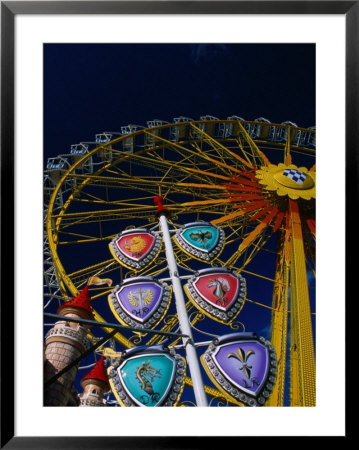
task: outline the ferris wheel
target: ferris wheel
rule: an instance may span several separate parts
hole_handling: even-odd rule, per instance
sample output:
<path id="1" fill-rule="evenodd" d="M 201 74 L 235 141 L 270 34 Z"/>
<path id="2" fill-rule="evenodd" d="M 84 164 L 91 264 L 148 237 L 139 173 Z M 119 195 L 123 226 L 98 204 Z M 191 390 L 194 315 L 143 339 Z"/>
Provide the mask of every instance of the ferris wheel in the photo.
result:
<path id="1" fill-rule="evenodd" d="M 129 125 L 116 132 L 109 131 L 96 135 L 95 140 L 72 145 L 70 153 L 49 160 L 44 183 L 45 189 L 45 310 L 61 299 L 68 299 L 78 294 L 91 278 L 110 279 L 115 285 L 134 279 L 166 277 L 167 262 L 166 249 L 159 243 L 149 264 L 136 264 L 130 259 L 120 258 L 110 243 L 117 239 L 135 235 L 137 229 L 156 236 L 159 228 L 158 209 L 153 199 L 161 197 L 173 243 L 174 256 L 186 288 L 186 308 L 191 327 L 196 336 L 216 338 L 238 331 L 266 331 L 276 354 L 276 380 L 265 406 L 283 406 L 288 390 L 291 406 L 315 406 L 315 288 L 315 128 L 302 128 L 291 122 L 276 124 L 262 117 L 250 122 L 236 115 L 223 120 L 208 115 L 196 120 L 186 117 L 175 118 L 173 123 L 156 120 L 148 122 L 147 126 Z M 228 314 L 208 308 L 191 296 L 191 276 L 227 270 L 246 281 L 245 298 Z M 145 345 L 153 346 L 168 342 L 168 337 L 158 334 L 125 330 L 116 334 L 110 348 L 100 348 L 101 353 L 109 357 L 119 351 Z M 110 300 L 113 286 L 89 286 L 96 321 L 108 323 L 121 319 Z M 206 226 L 218 229 L 218 246 L 209 256 L 186 246 L 183 238 L 186 228 L 192 230 L 193 239 L 205 241 Z M 177 310 L 170 301 L 156 322 L 156 329 L 174 334 L 180 330 Z M 207 396 L 227 404 L 243 406 L 244 402 L 218 390 L 218 385 L 209 379 L 204 388 Z M 185 389 L 193 389 L 193 380 L 188 375 L 184 379 Z M 172 337 L 171 346 L 182 351 L 179 338 Z M 226 289 L 226 280 L 222 275 L 222 298 Z M 190 405 L 191 401 L 180 401 L 179 405 Z"/>

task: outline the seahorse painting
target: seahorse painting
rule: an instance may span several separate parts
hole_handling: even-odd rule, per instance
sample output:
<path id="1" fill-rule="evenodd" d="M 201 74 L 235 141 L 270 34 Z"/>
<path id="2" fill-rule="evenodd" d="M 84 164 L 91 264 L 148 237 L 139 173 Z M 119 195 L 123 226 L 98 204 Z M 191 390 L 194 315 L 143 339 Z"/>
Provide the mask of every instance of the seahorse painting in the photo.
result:
<path id="1" fill-rule="evenodd" d="M 140 381 L 141 389 L 147 393 L 150 397 L 152 403 L 159 401 L 159 393 L 154 392 L 152 384 L 155 378 L 161 378 L 160 374 L 160 370 L 154 369 L 156 368 L 151 367 L 151 361 L 143 361 L 140 367 L 138 367 L 136 373 L 136 378 Z M 148 396 L 142 396 L 143 403 L 148 403 Z"/>

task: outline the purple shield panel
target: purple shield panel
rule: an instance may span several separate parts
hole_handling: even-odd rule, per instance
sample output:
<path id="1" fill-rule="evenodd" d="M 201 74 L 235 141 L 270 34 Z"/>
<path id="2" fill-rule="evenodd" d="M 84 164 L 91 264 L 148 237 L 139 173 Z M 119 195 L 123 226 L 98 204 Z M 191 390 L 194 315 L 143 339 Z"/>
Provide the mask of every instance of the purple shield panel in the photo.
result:
<path id="1" fill-rule="evenodd" d="M 124 310 L 134 319 L 140 322 L 144 322 L 157 308 L 162 296 L 163 288 L 159 285 L 153 282 L 148 283 L 138 283 L 127 286 L 123 286 L 116 294 L 119 301 Z"/>
<path id="2" fill-rule="evenodd" d="M 271 343 L 262 337 L 258 337 L 255 333 L 237 333 L 226 335 L 213 342 L 201 358 L 202 363 L 207 373 L 217 387 L 223 392 L 234 398 L 234 401 L 251 406 L 259 406 L 263 405 L 269 397 L 276 379 L 276 368 L 277 364 L 275 350 Z"/>
<path id="3" fill-rule="evenodd" d="M 219 368 L 231 381 L 235 385 L 242 390 L 251 395 L 256 395 L 262 388 L 267 376 L 269 365 L 269 357 L 268 350 L 262 343 L 251 341 L 229 344 L 218 349 L 214 356 L 214 360 Z"/>
<path id="4" fill-rule="evenodd" d="M 166 283 L 153 278 L 145 277 L 137 277 L 128 279 L 122 282 L 121 286 L 116 286 L 109 296 L 109 304 L 112 311 L 119 321 L 123 324 L 134 327 L 147 328 L 151 328 L 157 325 L 162 319 L 166 313 L 169 307 L 172 289 Z"/>

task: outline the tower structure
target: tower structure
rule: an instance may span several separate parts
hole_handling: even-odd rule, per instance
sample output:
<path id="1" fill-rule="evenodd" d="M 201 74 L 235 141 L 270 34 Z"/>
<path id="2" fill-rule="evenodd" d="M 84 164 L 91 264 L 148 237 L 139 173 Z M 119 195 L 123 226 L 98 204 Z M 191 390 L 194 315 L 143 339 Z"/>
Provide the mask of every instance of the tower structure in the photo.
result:
<path id="1" fill-rule="evenodd" d="M 49 330 L 45 338 L 45 356 L 44 379 L 45 382 L 49 380 L 56 374 L 66 367 L 88 349 L 90 344 L 87 338 L 88 327 L 75 322 L 64 320 L 57 321 L 53 328 Z M 74 366 L 63 374 L 46 389 L 44 393 L 44 406 L 66 406 L 71 403 L 72 389 L 78 366 Z M 78 295 L 58 308 L 57 313 L 69 318 L 89 319 L 93 319 L 93 315 L 90 296 L 87 285 Z"/>
<path id="2" fill-rule="evenodd" d="M 105 406 L 103 400 L 104 393 L 110 389 L 108 378 L 105 367 L 104 357 L 102 356 L 95 366 L 91 369 L 89 373 L 83 377 L 80 383 L 84 390 L 80 397 L 80 405 L 85 407 L 90 406 Z"/>

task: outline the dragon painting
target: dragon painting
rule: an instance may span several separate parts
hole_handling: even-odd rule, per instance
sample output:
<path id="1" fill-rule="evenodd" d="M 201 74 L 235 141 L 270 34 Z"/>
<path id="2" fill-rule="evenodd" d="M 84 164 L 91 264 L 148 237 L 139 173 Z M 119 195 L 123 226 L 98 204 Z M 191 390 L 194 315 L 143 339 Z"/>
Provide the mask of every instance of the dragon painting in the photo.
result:
<path id="1" fill-rule="evenodd" d="M 151 361 L 149 360 L 147 361 L 143 361 L 141 365 L 137 369 L 135 373 L 136 377 L 139 381 L 142 390 L 146 392 L 149 395 L 152 402 L 158 402 L 160 397 L 159 393 L 154 392 L 152 383 L 153 383 L 155 378 L 161 378 L 160 374 L 160 370 L 154 369 L 156 368 L 151 367 Z M 148 403 L 148 397 L 144 395 L 140 398 L 143 403 Z"/>

